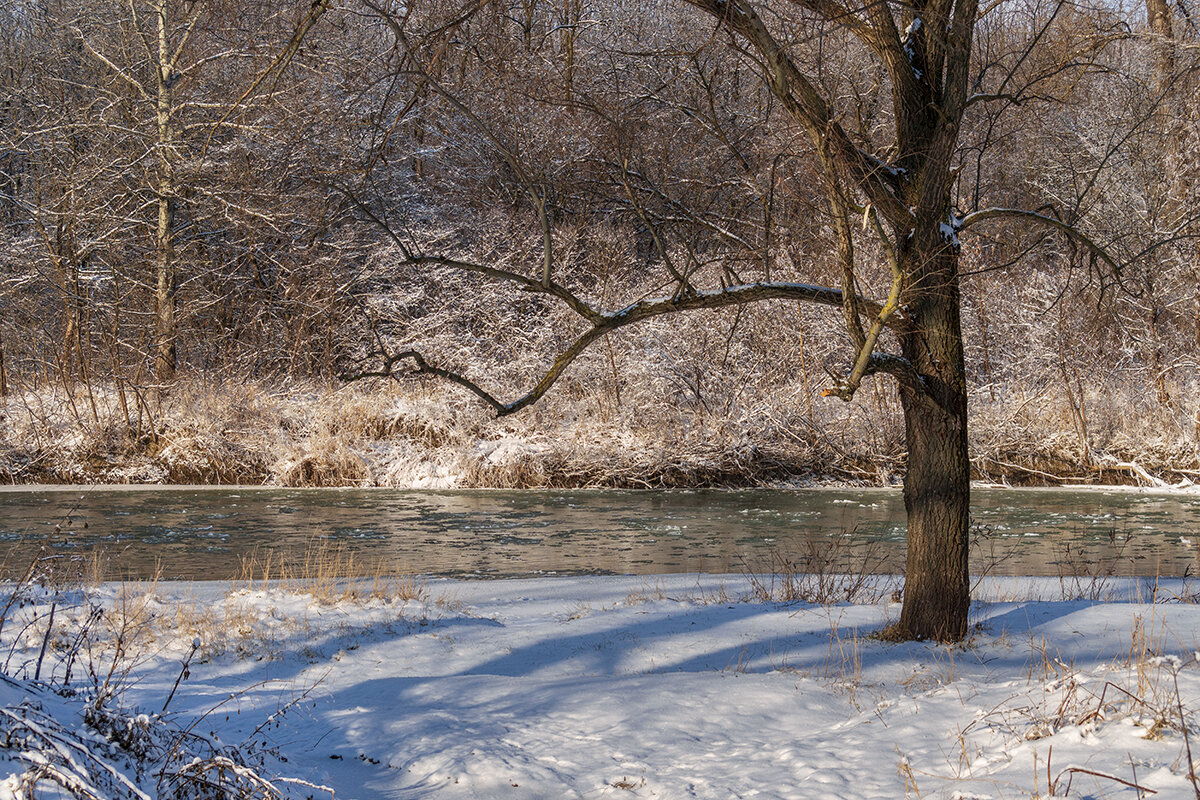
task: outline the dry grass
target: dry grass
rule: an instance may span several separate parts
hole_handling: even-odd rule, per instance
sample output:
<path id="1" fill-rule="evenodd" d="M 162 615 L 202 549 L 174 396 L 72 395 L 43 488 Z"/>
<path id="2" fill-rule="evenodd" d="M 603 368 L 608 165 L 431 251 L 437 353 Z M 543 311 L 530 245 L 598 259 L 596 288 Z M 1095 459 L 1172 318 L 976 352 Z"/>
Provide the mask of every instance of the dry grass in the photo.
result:
<path id="1" fill-rule="evenodd" d="M 365 382 L 349 385 L 212 380 L 199 376 L 177 382 L 157 405 L 131 392 L 98 385 L 70 396 L 58 385 L 5 397 L 0 422 L 0 479 L 11 481 L 226 483 L 271 483 L 290 486 L 497 487 L 507 488 L 756 486 L 812 476 L 873 485 L 894 481 L 902 470 L 903 438 L 897 407 L 888 389 L 846 406 L 814 400 L 820 384 L 815 374 L 807 382 L 765 367 L 738 383 L 733 363 L 705 377 L 696 363 L 687 368 L 698 377 L 689 397 L 675 376 L 640 378 L 637 360 L 650 357 L 626 344 L 621 349 L 629 379 L 617 394 L 603 381 L 590 388 L 586 368 L 526 413 L 497 421 L 477 401 L 447 386 L 416 381 Z M 1200 479 L 1200 450 L 1191 418 L 1174 408 L 1122 410 L 1099 391 L 1088 394 L 1088 448 L 1085 452 L 1067 414 L 1041 414 L 1056 402 L 1053 394 L 977 396 L 972 405 L 972 449 L 977 477 L 1016 483 L 1145 482 L 1130 464 L 1166 482 Z M 660 330 L 658 347 L 687 331 Z M 510 375 L 515 393 L 521 381 Z"/>
<path id="2" fill-rule="evenodd" d="M 1139 783 L 1137 764 L 1131 759 L 1124 767 L 1119 761 L 1091 762 L 1084 768 L 1055 760 L 1053 737 L 1066 732 L 1068 742 L 1096 735 L 1101 728 L 1117 723 L 1132 725 L 1143 739 L 1172 739 L 1179 744 L 1179 757 L 1169 768 L 1188 777 L 1199 798 L 1200 783 L 1189 766 L 1193 756 L 1187 710 L 1179 691 L 1178 674 L 1182 668 L 1196 666 L 1195 655 L 1182 658 L 1169 653 L 1169 646 L 1179 642 L 1156 618 L 1152 608 L 1150 617 L 1136 616 L 1131 626 L 1128 649 L 1112 662 L 1093 671 L 1083 671 L 1054 651 L 1043 637 L 1031 636 L 1028 643 L 1027 687 L 973 720 L 957 733 L 955 751 L 947 756 L 952 778 L 976 777 L 973 766 L 998 736 L 1006 753 L 1019 751 L 1026 743 L 1033 743 L 1032 786 L 1020 795 L 1033 798 L 1068 797 L 1077 778 L 1118 793 L 1124 788 L 1134 790 L 1139 798 L 1155 792 Z"/>
<path id="3" fill-rule="evenodd" d="M 279 560 L 272 554 L 255 553 L 243 558 L 239 577 L 232 584 L 233 594 L 260 591 L 272 591 L 307 595 L 316 603 L 326 605 L 345 603 L 358 604 L 375 601 L 391 604 L 413 601 L 424 602 L 429 601 L 429 593 L 424 580 L 414 576 L 392 572 L 382 558 L 364 559 L 340 543 L 314 542 L 307 547 L 298 562 L 290 563 Z"/>
<path id="4" fill-rule="evenodd" d="M 351 444 L 335 436 L 324 433 L 311 436 L 289 449 L 275 464 L 272 471 L 278 485 L 293 487 L 311 486 L 315 487 L 338 486 L 368 486 L 373 484 L 371 469 L 362 455 L 355 451 Z"/>
<path id="5" fill-rule="evenodd" d="M 1040 741 L 1068 729 L 1078 728 L 1084 734 L 1115 720 L 1128 720 L 1141 729 L 1145 738 L 1159 738 L 1171 732 L 1182 736 L 1185 726 L 1176 677 L 1185 660 L 1167 653 L 1167 643 L 1174 640 L 1160 623 L 1137 616 L 1132 623 L 1128 650 L 1103 670 L 1104 680 L 1098 683 L 1048 647 L 1044 638 L 1030 638 L 1027 679 L 1034 692 L 1019 694 L 967 726 L 960 734 L 960 740 L 979 726 L 1002 732 L 1018 741 Z"/>
<path id="6" fill-rule="evenodd" d="M 225 653 L 252 659 L 277 658 L 303 642 L 330 635 L 329 622 L 309 613 L 312 608 L 343 606 L 374 606 L 383 612 L 382 621 L 403 621 L 411 611 L 409 603 L 418 603 L 420 619 L 425 619 L 431 606 L 452 611 L 460 607 L 452 597 L 433 598 L 422 578 L 389 572 L 380 559 L 364 560 L 340 545 L 313 543 L 296 563 L 283 564 L 268 554 L 245 558 L 241 572 L 222 598 L 202 602 L 191 596 L 163 596 L 156 580 L 101 586 L 102 557 L 65 557 L 45 550 L 36 554 L 0 602 L 0 630 L 8 653 L 2 667 L 7 673 L 64 685 L 86 674 L 96 695 L 118 695 L 129 672 L 149 657 L 167 650 L 187 650 L 190 642 L 195 655 L 207 659 Z"/>

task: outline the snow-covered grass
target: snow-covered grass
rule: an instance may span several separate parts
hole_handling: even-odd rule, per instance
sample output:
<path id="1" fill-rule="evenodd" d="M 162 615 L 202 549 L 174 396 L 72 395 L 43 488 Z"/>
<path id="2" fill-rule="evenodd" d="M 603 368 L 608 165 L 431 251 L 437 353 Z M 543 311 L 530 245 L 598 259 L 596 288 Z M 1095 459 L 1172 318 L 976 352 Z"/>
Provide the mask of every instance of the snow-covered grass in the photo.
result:
<path id="1" fill-rule="evenodd" d="M 330 795 L 340 798 L 685 797 L 840 798 L 1200 797 L 1189 763 L 1200 753 L 1200 608 L 1188 583 L 1106 579 L 1102 588 L 1044 579 L 984 579 L 977 585 L 971 638 L 960 646 L 887 642 L 876 636 L 900 609 L 891 590 L 859 593 L 857 602 L 779 602 L 764 593 L 765 577 L 675 575 L 491 581 L 428 581 L 419 593 L 320 588 L 290 582 L 106 585 L 87 590 L 27 587 L 2 630 L 6 677 L 0 685 L 0 744 L 6 778 L 0 796 L 20 795 L 21 780 L 41 774 L 39 797 L 50 796 L 56 773 L 82 775 L 75 796 L 119 797 L 123 780 L 151 797 L 222 796 L 209 783 L 240 780 L 224 797 Z"/>
<path id="2" fill-rule="evenodd" d="M 743 377 L 726 381 L 729 400 L 703 412 L 680 400 L 669 386 L 626 387 L 612 408 L 604 379 L 566 385 L 521 415 L 497 419 L 470 394 L 416 381 L 348 384 L 242 381 L 198 373 L 173 385 L 157 407 L 138 402 L 109 385 L 80 388 L 76 399 L 54 384 L 0 397 L 0 482 L 267 484 L 286 486 L 384 486 L 396 488 L 539 487 L 621 487 L 628 488 L 771 485 L 816 480 L 888 485 L 898 479 L 904 451 L 898 405 L 883 390 L 873 389 L 874 403 L 810 402 L 816 385 L 795 385 L 794 369 L 786 370 L 750 392 Z M 1070 416 L 1051 413 L 1054 404 L 1002 393 L 972 397 L 972 460 L 978 478 L 1016 483 L 1186 484 L 1200 479 L 1200 445 L 1193 420 L 1181 410 L 1197 406 L 1187 393 L 1168 410 L 1139 410 L 1126 395 L 1106 406 L 1104 392 L 1087 409 L 1094 436 L 1085 449 L 1073 434 Z"/>

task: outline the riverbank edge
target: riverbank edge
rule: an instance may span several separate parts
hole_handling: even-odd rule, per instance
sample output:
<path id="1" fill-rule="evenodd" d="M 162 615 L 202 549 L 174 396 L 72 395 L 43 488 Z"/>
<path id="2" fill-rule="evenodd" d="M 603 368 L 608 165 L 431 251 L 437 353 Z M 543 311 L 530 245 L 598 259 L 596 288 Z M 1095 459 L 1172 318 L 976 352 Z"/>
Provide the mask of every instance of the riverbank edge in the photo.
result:
<path id="1" fill-rule="evenodd" d="M 254 484 L 236 483 L 180 484 L 158 483 L 43 483 L 37 482 L 0 484 L 0 493 L 97 491 L 144 492 L 161 490 L 184 491 L 246 491 L 313 490 L 385 492 L 471 493 L 480 492 L 543 491 L 604 493 L 611 492 L 732 492 L 762 490 L 792 491 L 819 490 L 896 491 L 903 489 L 901 483 L 879 484 L 864 484 L 833 480 L 747 486 L 708 486 L 660 488 L 624 488 L 585 486 L 525 490 L 508 487 L 446 487 L 424 488 L 378 486 L 284 486 L 267 483 Z M 1143 485 L 1124 483 L 1069 483 L 1014 486 L 1008 483 L 972 479 L 971 490 L 1008 489 L 1017 488 L 1030 490 L 1100 492 L 1124 492 L 1140 494 L 1200 495 L 1200 485 Z"/>
<path id="2" fill-rule="evenodd" d="M 555 473 L 554 464 L 522 463 L 517 471 L 527 479 L 513 480 L 510 474 L 497 481 L 464 480 L 454 474 L 422 475 L 410 482 L 374 478 L 385 469 L 372 469 L 369 451 L 358 454 L 366 473 L 338 481 L 334 475 L 308 469 L 284 478 L 270 471 L 229 475 L 218 472 L 178 470 L 149 458 L 109 459 L 102 466 L 91 462 L 65 464 L 56 469 L 34 469 L 20 473 L 0 471 L 0 488 L 52 489 L 141 487 L 186 489 L 221 488 L 335 488 L 413 490 L 707 490 L 901 487 L 903 469 L 878 469 L 872 474 L 862 463 L 821 473 L 808 465 L 786 468 L 776 461 L 774 470 L 749 469 L 744 474 L 722 470 L 715 475 L 700 467 L 690 469 L 678 466 L 670 472 L 633 477 L 628 474 L 577 476 Z M 978 463 L 990 460 L 982 457 L 973 460 L 972 485 L 1030 488 L 1200 490 L 1196 470 L 1189 465 L 1155 465 L 1150 470 L 1137 462 L 1110 457 L 1106 463 L 1069 463 L 1057 457 L 1051 466 L 1044 457 L 1034 457 L 1024 464 L 1010 460 L 981 471 Z M 1047 470 L 1048 465 L 1059 470 L 1058 474 Z"/>
<path id="3" fill-rule="evenodd" d="M 179 383 L 153 412 L 135 414 L 117 393 L 95 390 L 86 405 L 54 390 L 8 397 L 0 407 L 0 484 L 267 485 L 281 487 L 383 487 L 401 489 L 635 489 L 786 488 L 796 486 L 883 486 L 899 484 L 906 467 L 902 422 L 894 413 L 877 417 L 852 405 L 816 409 L 759 408 L 736 419 L 693 417 L 679 411 L 606 416 L 562 402 L 499 420 L 469 401 L 413 386 L 291 386 Z M 1017 486 L 1108 485 L 1185 486 L 1200 482 L 1200 433 L 1174 419 L 1124 413 L 1082 438 L 1060 419 L 1039 416 L 1037 424 L 981 407 L 973 413 L 971 450 L 974 480 Z"/>

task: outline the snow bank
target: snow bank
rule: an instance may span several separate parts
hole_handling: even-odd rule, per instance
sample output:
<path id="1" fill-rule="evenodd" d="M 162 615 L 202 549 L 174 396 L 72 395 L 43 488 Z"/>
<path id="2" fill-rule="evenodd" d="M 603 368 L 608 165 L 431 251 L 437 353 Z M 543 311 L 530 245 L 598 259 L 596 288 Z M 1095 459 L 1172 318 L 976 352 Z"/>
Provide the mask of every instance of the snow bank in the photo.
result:
<path id="1" fill-rule="evenodd" d="M 978 587 L 971 638 L 961 646 L 887 642 L 874 635 L 898 615 L 899 605 L 886 597 L 878 603 L 816 606 L 753 601 L 752 586 L 741 576 L 677 576 L 434 582 L 422 600 L 323 603 L 279 588 L 233 594 L 218 584 L 154 586 L 157 609 L 181 600 L 219 621 L 233 604 L 241 617 L 255 620 L 239 646 L 204 647 L 171 704 L 171 719 L 202 719 L 216 741 L 238 742 L 257 731 L 266 768 L 310 783 L 332 786 L 338 798 L 735 798 L 935 798 L 1122 797 L 1195 798 L 1188 757 L 1200 708 L 1200 610 L 1187 583 L 1106 582 L 1095 600 L 1055 579 L 994 579 Z M 132 671 L 122 699 L 129 707 L 157 709 L 172 690 L 193 633 L 163 628 Z"/>

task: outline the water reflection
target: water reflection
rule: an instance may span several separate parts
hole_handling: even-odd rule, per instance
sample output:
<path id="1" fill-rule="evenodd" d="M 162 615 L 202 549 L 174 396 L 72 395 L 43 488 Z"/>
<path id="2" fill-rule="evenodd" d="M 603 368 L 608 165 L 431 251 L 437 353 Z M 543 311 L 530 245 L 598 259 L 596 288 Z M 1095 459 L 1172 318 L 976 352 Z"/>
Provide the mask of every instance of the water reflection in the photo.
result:
<path id="1" fill-rule="evenodd" d="M 382 560 L 388 569 L 439 575 L 498 577 L 538 574 L 733 572 L 766 564 L 775 552 L 796 560 L 818 552 L 853 561 L 870 549 L 883 572 L 903 569 L 904 519 L 902 498 L 897 490 L 806 489 L 790 491 L 424 491 L 222 488 L 153 488 L 141 489 L 9 489 L 0 491 L 0 540 L 27 552 L 43 540 L 71 552 L 105 548 L 113 577 L 145 577 L 160 568 L 166 578 L 227 578 L 237 573 L 242 557 L 249 552 L 271 553 L 276 560 L 298 560 L 313 542 L 335 542 L 366 561 Z M 979 488 L 973 491 L 973 514 L 980 534 L 971 565 L 976 573 L 1056 575 L 1060 574 L 1179 575 L 1195 572 L 1200 496 L 1119 491 Z"/>

